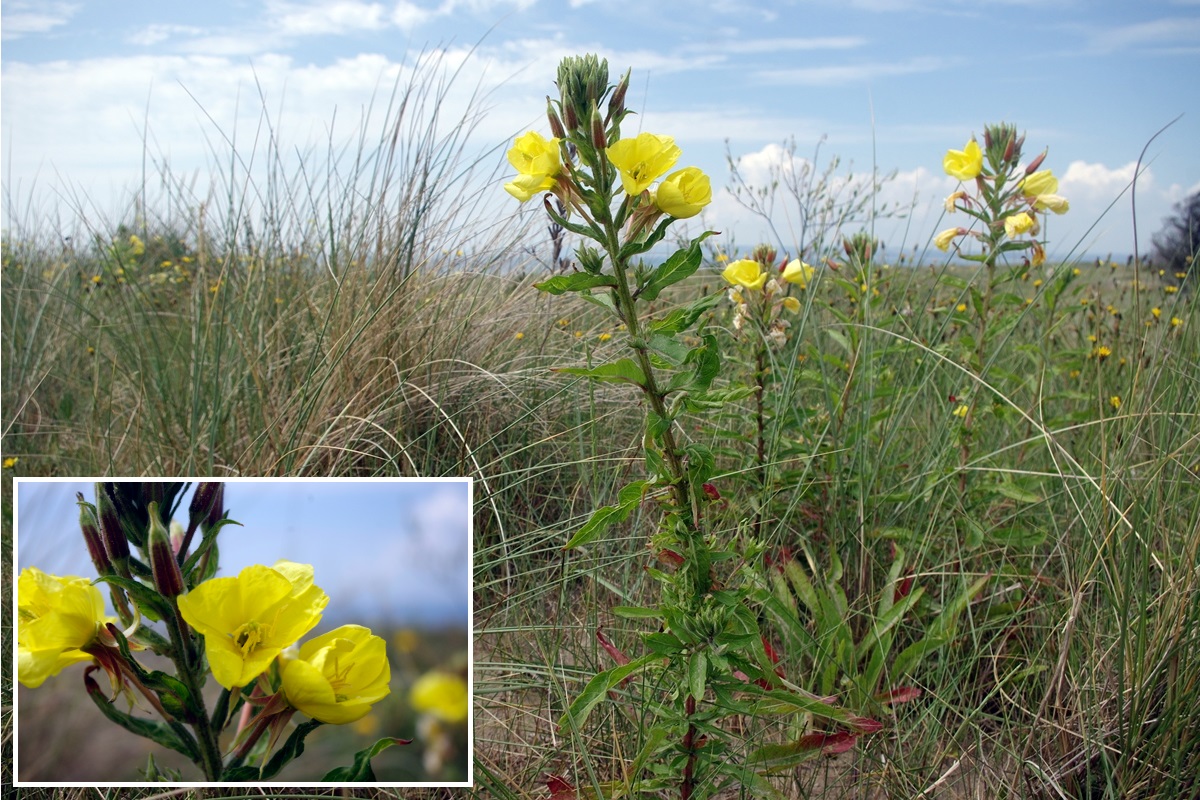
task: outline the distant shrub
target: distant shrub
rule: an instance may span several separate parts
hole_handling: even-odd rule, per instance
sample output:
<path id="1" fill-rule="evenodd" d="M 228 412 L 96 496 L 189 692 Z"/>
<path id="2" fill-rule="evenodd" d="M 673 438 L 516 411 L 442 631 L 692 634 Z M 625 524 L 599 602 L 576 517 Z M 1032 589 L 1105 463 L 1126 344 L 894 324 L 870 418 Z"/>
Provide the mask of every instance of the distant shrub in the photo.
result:
<path id="1" fill-rule="evenodd" d="M 1200 190 L 1176 205 L 1174 214 L 1165 221 L 1162 230 L 1153 238 L 1157 265 L 1172 282 L 1183 284 L 1196 279 L 1195 261 L 1200 250 Z"/>

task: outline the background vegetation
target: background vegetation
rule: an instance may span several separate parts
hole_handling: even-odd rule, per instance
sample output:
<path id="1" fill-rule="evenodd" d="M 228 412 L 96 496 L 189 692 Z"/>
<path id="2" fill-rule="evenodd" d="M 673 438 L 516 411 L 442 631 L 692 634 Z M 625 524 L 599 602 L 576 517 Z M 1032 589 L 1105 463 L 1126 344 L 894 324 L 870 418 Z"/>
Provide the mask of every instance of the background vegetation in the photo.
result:
<path id="1" fill-rule="evenodd" d="M 198 199 L 169 172 L 139 193 L 127 220 L 70 233 L 9 202 L 1 266 L 4 475 L 474 476 L 475 480 L 475 790 L 360 790 L 355 797 L 568 797 L 624 775 L 637 751 L 646 711 L 619 689 L 580 732 L 555 724 L 590 676 L 614 663 L 596 633 L 629 653 L 641 626 L 609 614 L 650 592 L 646 540 L 657 514 L 648 506 L 580 552 L 561 548 L 588 516 L 636 474 L 641 419 L 631 392 L 555 374 L 552 367 L 602 362 L 618 354 L 593 306 L 533 291 L 554 252 L 539 230 L 478 228 L 471 221 L 484 176 L 463 156 L 470 115 L 447 126 L 436 118 L 437 83 L 416 81 L 389 107 L 388 135 L 350 155 L 331 153 L 290 174 L 268 149 L 266 177 L 248 177 L 235 153 L 221 191 Z M 723 380 L 763 384 L 768 424 L 759 430 L 753 395 L 716 430 L 694 431 L 722 450 L 721 513 L 728 536 L 745 536 L 749 520 L 764 548 L 763 574 L 794 558 L 839 586 L 847 628 L 859 638 L 872 628 L 898 547 L 906 554 L 902 573 L 926 591 L 895 631 L 897 652 L 923 636 L 966 586 L 987 575 L 936 653 L 907 679 L 920 697 L 880 710 L 886 730 L 775 778 L 787 797 L 1185 797 L 1200 767 L 1200 312 L 1179 271 L 1139 261 L 1070 263 L 1034 269 L 1011 263 L 983 321 L 975 298 L 987 276 L 917 251 L 842 249 L 843 230 L 833 223 L 804 258 L 819 267 L 780 343 L 737 336 L 746 357 L 726 364 Z M 819 622 L 797 609 L 793 628 L 772 619 L 780 669 L 803 686 L 824 668 L 800 636 Z M 723 259 L 741 257 L 725 239 L 700 274 L 661 297 L 664 308 L 724 289 L 718 274 Z M 4 480 L 4 628 L 11 643 L 11 481 Z M 708 319 L 719 335 L 734 338 L 732 306 L 722 302 Z M 12 781 L 13 706 L 4 706 L 5 783 Z M 259 792 L 191 789 L 143 796 L 262 796 Z M 842 220 L 819 191 L 803 197 L 825 222 Z M 748 747 L 770 743 L 755 719 L 741 728 Z M 854 676 L 838 667 L 834 691 L 852 694 Z M 87 790 L 29 790 L 28 796 L 83 797 Z M 11 698 L 11 660 L 3 660 L 4 695 Z"/>

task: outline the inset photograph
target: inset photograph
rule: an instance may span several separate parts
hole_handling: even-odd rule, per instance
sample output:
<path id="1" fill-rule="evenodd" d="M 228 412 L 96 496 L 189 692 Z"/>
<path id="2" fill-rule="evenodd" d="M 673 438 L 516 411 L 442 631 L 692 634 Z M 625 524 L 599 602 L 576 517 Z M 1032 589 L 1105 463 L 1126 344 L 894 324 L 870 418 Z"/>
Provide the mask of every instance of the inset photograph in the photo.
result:
<path id="1" fill-rule="evenodd" d="M 15 781 L 17 785 L 256 784 L 299 785 L 352 782 L 385 786 L 470 786 L 472 770 L 471 663 L 471 481 L 460 479 L 262 479 L 159 481 L 19 479 L 15 482 Z"/>

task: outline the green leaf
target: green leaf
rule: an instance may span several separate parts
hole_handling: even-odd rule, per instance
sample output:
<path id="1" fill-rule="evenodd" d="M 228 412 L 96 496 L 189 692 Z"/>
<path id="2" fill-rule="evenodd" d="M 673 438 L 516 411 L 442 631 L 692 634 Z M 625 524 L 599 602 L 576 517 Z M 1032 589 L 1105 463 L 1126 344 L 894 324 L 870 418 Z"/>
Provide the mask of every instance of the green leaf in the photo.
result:
<path id="1" fill-rule="evenodd" d="M 690 655 L 688 667 L 689 679 L 689 690 L 692 697 L 699 701 L 704 697 L 707 674 L 707 659 L 704 650 L 697 650 Z"/>
<path id="2" fill-rule="evenodd" d="M 323 776 L 322 781 L 339 783 L 375 781 L 376 777 L 371 767 L 370 760 L 381 751 L 393 745 L 403 745 L 410 744 L 411 740 L 392 738 L 385 738 L 377 741 L 374 745 L 356 753 L 353 765 L 346 767 L 338 767 L 328 772 Z"/>
<path id="3" fill-rule="evenodd" d="M 1033 504 L 1042 502 L 1043 498 L 1039 495 L 1033 492 L 1024 489 L 1011 482 L 1006 481 L 993 487 L 994 491 L 1003 496 L 1021 503 Z"/>
<path id="4" fill-rule="evenodd" d="M 692 241 L 688 248 L 679 250 L 671 256 L 653 272 L 639 293 L 640 298 L 650 301 L 655 300 L 663 289 L 689 277 L 697 271 L 702 260 L 702 253 L 700 245 L 714 231 L 708 231 Z"/>
<path id="5" fill-rule="evenodd" d="M 608 286 L 617 286 L 615 276 L 601 274 L 597 275 L 585 272 L 578 272 L 565 275 L 555 276 L 545 281 L 534 284 L 535 288 L 553 295 L 561 295 L 568 292 L 576 292 L 586 289 Z"/>
<path id="6" fill-rule="evenodd" d="M 134 580 L 117 575 L 99 576 L 94 582 L 103 582 L 116 585 L 124 589 L 143 614 L 156 621 L 174 613 L 169 601 L 153 588 Z"/>
<path id="7" fill-rule="evenodd" d="M 648 480 L 636 480 L 621 489 L 618 495 L 618 503 L 613 506 L 604 506 L 595 510 L 589 519 L 566 544 L 564 550 L 579 547 L 592 541 L 608 526 L 624 521 L 640 503 L 645 490 L 653 482 Z"/>
<path id="8" fill-rule="evenodd" d="M 572 724 L 577 728 L 582 728 L 594 707 L 606 697 L 608 691 L 625 679 L 658 660 L 660 656 L 652 653 L 634 660 L 625 665 L 621 665 L 599 673 L 592 678 L 559 721 L 559 726 L 564 728 Z"/>
<path id="9" fill-rule="evenodd" d="M 158 720 L 134 717 L 120 711 L 104 695 L 95 681 L 87 676 L 85 682 L 89 696 L 104 715 L 111 721 L 131 732 L 182 754 L 195 762 L 201 760 L 198 745 L 187 730 L 177 723 L 173 725 Z"/>
<path id="10" fill-rule="evenodd" d="M 649 321 L 648 328 L 651 332 L 667 335 L 677 334 L 690 328 L 703 313 L 719 304 L 724 295 L 718 291 L 699 298 L 685 307 L 674 309 L 661 319 Z"/>
<path id="11" fill-rule="evenodd" d="M 641 368 L 636 362 L 628 358 L 624 358 L 613 362 L 592 368 L 567 367 L 561 368 L 556 368 L 552 371 L 568 374 L 578 375 L 605 382 L 622 382 L 644 387 L 646 380 Z"/>
<path id="12" fill-rule="evenodd" d="M 662 611 L 654 608 L 623 606 L 616 606 L 609 610 L 616 616 L 628 619 L 662 619 Z"/>
<path id="13" fill-rule="evenodd" d="M 284 744 L 261 769 L 253 766 L 239 766 L 225 769 L 220 780 L 234 782 L 268 780 L 275 776 L 286 764 L 303 754 L 305 736 L 324 723 L 314 720 L 310 720 L 297 726 Z"/>

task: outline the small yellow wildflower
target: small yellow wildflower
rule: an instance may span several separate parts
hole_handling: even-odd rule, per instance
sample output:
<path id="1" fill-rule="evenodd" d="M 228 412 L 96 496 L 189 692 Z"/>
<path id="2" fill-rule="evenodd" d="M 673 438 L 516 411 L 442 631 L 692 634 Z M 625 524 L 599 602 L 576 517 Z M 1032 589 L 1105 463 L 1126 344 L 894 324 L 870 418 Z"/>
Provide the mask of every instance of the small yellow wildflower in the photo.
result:
<path id="1" fill-rule="evenodd" d="M 796 312 L 801 308 L 801 304 L 798 298 L 790 296 L 783 298 L 782 306 L 789 311 Z"/>
<path id="2" fill-rule="evenodd" d="M 1164 288 L 1164 291 L 1168 294 L 1173 294 L 1178 292 L 1178 287 L 1173 285 L 1169 285 Z"/>
<path id="3" fill-rule="evenodd" d="M 598 337 L 599 341 L 606 342 L 612 339 L 612 334 L 607 332 L 602 332 Z"/>
<path id="4" fill-rule="evenodd" d="M 966 312 L 968 306 L 964 303 L 959 303 L 956 307 L 956 311 L 960 313 Z"/>
<path id="5" fill-rule="evenodd" d="M 1175 316 L 1171 316 L 1170 323 L 1172 327 L 1177 327 L 1183 324 L 1183 320 Z"/>
<path id="6" fill-rule="evenodd" d="M 1109 398 L 1109 403 L 1114 410 L 1120 410 L 1122 403 L 1122 398 L 1118 395 L 1114 395 Z"/>
<path id="7" fill-rule="evenodd" d="M 1072 272 L 1073 276 L 1077 277 L 1081 275 L 1081 270 L 1078 268 L 1073 268 Z"/>
<path id="8" fill-rule="evenodd" d="M 968 405 L 964 403 L 957 406 L 953 412 L 953 415 L 961 419 L 965 419 L 969 413 L 969 409 Z"/>
<path id="9" fill-rule="evenodd" d="M 520 340 L 524 338 L 524 333 L 522 332 L 516 332 L 514 336 L 515 339 L 519 341 Z"/>
<path id="10" fill-rule="evenodd" d="M 564 317 L 559 319 L 557 323 L 559 326 L 564 328 L 568 326 L 570 322 L 570 320 Z"/>
<path id="11" fill-rule="evenodd" d="M 102 276 L 98 274 L 91 276 L 91 282 L 94 284 L 100 284 L 102 280 Z"/>
<path id="12" fill-rule="evenodd" d="M 1093 355 L 1098 359 L 1102 360 L 1110 356 L 1112 352 L 1110 348 L 1104 345 L 1098 345 L 1093 351 Z"/>
<path id="13" fill-rule="evenodd" d="M 1043 284 L 1043 280 L 1041 279 L 1035 279 L 1033 282 L 1033 286 L 1034 288 L 1038 288 Z"/>
<path id="14" fill-rule="evenodd" d="M 10 457 L 4 459 L 3 464 L 3 469 L 11 469 L 19 462 L 19 457 Z"/>
<path id="15" fill-rule="evenodd" d="M 1159 319 L 1162 313 L 1161 308 L 1157 307 L 1153 307 L 1150 312 L 1155 319 Z"/>

